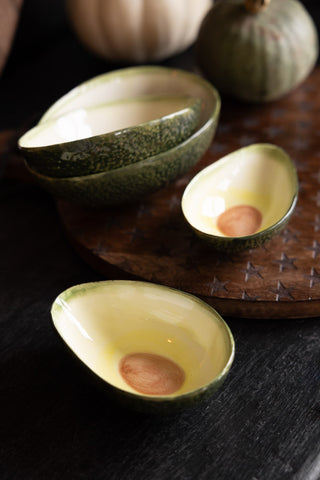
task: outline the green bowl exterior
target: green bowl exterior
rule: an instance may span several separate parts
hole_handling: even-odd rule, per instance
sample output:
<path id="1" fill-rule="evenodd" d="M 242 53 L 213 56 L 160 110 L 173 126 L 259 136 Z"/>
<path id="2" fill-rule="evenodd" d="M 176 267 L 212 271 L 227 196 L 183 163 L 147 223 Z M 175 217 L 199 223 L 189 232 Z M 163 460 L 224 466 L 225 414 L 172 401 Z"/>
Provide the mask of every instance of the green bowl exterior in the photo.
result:
<path id="1" fill-rule="evenodd" d="M 229 372 L 230 367 L 223 374 L 208 385 L 194 392 L 178 397 L 180 396 L 165 399 L 148 397 L 139 397 L 128 392 L 120 391 L 112 387 L 108 393 L 111 399 L 123 408 L 146 414 L 159 415 L 168 415 L 180 412 L 184 410 L 195 406 L 204 400 L 209 398 L 217 392 L 225 380 Z M 102 387 L 101 382 L 99 382 L 99 388 Z"/>
<path id="2" fill-rule="evenodd" d="M 30 169 L 45 176 L 57 178 L 63 178 L 87 175 L 108 171 L 129 165 L 166 151 L 183 142 L 194 132 L 198 122 L 200 111 L 200 101 L 196 101 L 193 105 L 174 115 L 167 116 L 157 120 L 125 129 L 116 134 L 110 133 L 95 136 L 79 140 L 41 147 L 19 147 Z"/>
<path id="3" fill-rule="evenodd" d="M 165 398 L 139 395 L 118 389 L 102 379 L 98 376 L 80 360 L 78 356 L 70 349 L 67 343 L 63 340 L 66 352 L 82 377 L 84 381 L 91 385 L 104 395 L 116 405 L 128 410 L 145 414 L 158 415 L 168 415 L 178 413 L 193 407 L 214 395 L 223 384 L 228 375 L 234 360 L 234 353 L 233 353 L 227 366 L 221 375 L 216 378 L 209 384 L 193 392 L 179 396 L 174 396 Z M 234 352 L 234 340 L 231 335 L 231 351 Z M 54 329 L 56 333 L 61 340 L 59 333 Z"/>
<path id="4" fill-rule="evenodd" d="M 137 200 L 146 195 L 154 192 L 169 184 L 196 164 L 211 144 L 216 129 L 219 113 L 217 108 L 216 116 L 212 117 L 198 132 L 184 142 L 170 150 L 135 164 L 113 170 L 109 172 L 86 176 L 65 178 L 53 178 L 44 176 L 30 170 L 40 185 L 53 195 L 84 206 L 98 207 L 121 204 Z"/>
<path id="5" fill-rule="evenodd" d="M 241 237 L 224 237 L 214 236 L 200 231 L 193 227 L 192 228 L 198 237 L 205 241 L 214 247 L 216 250 L 230 254 L 237 253 L 243 251 L 257 248 L 269 241 L 283 230 L 287 224 L 293 211 L 296 200 L 293 206 L 285 217 L 281 221 L 269 228 L 257 234 Z"/>

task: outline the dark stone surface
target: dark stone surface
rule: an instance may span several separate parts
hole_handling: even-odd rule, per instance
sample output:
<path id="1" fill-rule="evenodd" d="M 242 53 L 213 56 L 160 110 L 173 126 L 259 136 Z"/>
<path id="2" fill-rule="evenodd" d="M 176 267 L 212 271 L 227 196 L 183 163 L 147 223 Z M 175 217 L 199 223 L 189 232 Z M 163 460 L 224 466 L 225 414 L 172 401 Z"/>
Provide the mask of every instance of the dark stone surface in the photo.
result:
<path id="1" fill-rule="evenodd" d="M 50 306 L 60 292 L 72 285 L 102 278 L 78 258 L 69 244 L 62 230 L 53 200 L 36 186 L 13 179 L 1 178 L 0 183 L 0 359 L 1 377 L 0 480 L 94 480 L 176 480 L 318 480 L 320 476 L 320 351 L 319 347 L 320 327 L 319 319 L 272 321 L 227 319 L 236 340 L 236 358 L 228 379 L 218 394 L 193 409 L 171 417 L 157 418 L 130 413 L 116 406 L 82 377 L 80 372 L 70 360 L 51 325 Z M 60 14 L 59 35 L 56 40 L 42 24 L 36 43 L 39 47 L 24 55 L 25 41 L 17 41 L 6 69 L 0 80 L 0 130 L 31 123 L 54 100 L 80 81 L 112 68 L 83 50 L 68 29 L 62 10 L 62 2 L 56 2 Z M 38 2 L 26 2 L 23 24 L 27 33 L 30 18 L 37 22 L 46 21 L 42 16 L 30 16 L 29 9 Z M 167 62 L 179 65 L 190 60 L 178 57 Z M 54 12 L 54 2 L 42 2 L 49 6 Z"/>

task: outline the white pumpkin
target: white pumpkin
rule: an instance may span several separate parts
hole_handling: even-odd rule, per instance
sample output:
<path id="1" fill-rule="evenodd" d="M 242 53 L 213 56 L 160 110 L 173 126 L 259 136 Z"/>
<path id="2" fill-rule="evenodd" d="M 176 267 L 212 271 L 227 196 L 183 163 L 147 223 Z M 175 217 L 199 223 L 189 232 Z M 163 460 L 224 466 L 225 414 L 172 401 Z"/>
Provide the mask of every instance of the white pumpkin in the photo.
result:
<path id="1" fill-rule="evenodd" d="M 67 10 L 74 29 L 80 40 L 85 45 L 99 56 L 116 61 L 130 61 L 137 63 L 148 61 L 159 61 L 181 52 L 189 47 L 195 41 L 202 20 L 213 3 L 213 0 L 67 0 Z"/>

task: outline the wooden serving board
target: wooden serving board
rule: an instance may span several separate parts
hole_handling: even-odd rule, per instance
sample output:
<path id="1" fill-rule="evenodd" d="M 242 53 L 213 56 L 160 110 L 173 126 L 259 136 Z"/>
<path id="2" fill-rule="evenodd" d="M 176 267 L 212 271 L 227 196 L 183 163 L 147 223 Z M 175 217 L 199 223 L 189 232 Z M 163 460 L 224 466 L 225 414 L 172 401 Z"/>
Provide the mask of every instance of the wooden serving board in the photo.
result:
<path id="1" fill-rule="evenodd" d="M 318 67 L 309 78 L 294 92 L 282 100 L 264 105 L 249 105 L 222 99 L 222 110 L 218 129 L 213 144 L 197 166 L 173 184 L 140 202 L 123 207 L 98 210 L 87 209 L 69 204 L 61 200 L 57 201 L 58 212 L 70 240 L 81 257 L 95 269 L 108 278 L 135 278 L 167 285 L 195 294 L 217 309 L 224 316 L 252 318 L 291 318 L 320 316 L 320 89 L 320 71 Z M 181 212 L 180 200 L 186 185 L 199 170 L 232 151 L 255 142 L 268 142 L 276 144 L 285 149 L 293 159 L 298 171 L 300 186 L 299 200 L 293 216 L 286 228 L 281 234 L 260 248 L 228 256 L 218 253 L 195 236 L 186 223 Z"/>
<path id="2" fill-rule="evenodd" d="M 320 69 L 316 69 L 305 83 L 284 99 L 264 105 L 250 105 L 222 100 L 222 111 L 218 129 L 212 146 L 195 168 L 170 186 L 136 204 L 96 211 L 82 208 L 59 201 L 58 210 L 68 236 L 81 256 L 97 270 L 110 278 L 126 277 L 146 280 L 174 287 L 199 296 L 215 308 L 224 316 L 255 318 L 287 318 L 320 316 L 320 90 Z M 195 236 L 186 223 L 181 212 L 180 200 L 186 185 L 198 171 L 235 149 L 257 142 L 268 142 L 276 144 L 285 149 L 293 159 L 298 171 L 300 187 L 299 198 L 294 214 L 287 227 L 281 234 L 260 248 L 228 256 L 218 253 Z"/>

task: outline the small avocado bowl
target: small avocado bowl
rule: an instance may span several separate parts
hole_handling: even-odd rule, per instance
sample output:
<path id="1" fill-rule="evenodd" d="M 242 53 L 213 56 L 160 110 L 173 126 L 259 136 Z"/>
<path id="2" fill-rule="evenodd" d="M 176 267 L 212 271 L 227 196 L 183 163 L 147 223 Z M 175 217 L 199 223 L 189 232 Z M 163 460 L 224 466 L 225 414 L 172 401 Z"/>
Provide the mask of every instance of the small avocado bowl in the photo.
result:
<path id="1" fill-rule="evenodd" d="M 200 171 L 188 184 L 182 196 L 181 205 L 183 214 L 187 222 L 198 236 L 209 243 L 218 250 L 231 253 L 259 247 L 281 231 L 288 222 L 294 210 L 298 197 L 299 186 L 297 172 L 291 159 L 284 150 L 275 145 L 264 143 L 258 143 L 242 148 L 231 153 Z"/>
<path id="2" fill-rule="evenodd" d="M 51 311 L 53 324 L 57 332 L 77 361 L 104 392 L 120 405 L 133 410 L 147 413 L 168 414 L 193 406 L 202 400 L 209 397 L 221 386 L 229 371 L 234 359 L 235 347 L 233 336 L 226 323 L 214 309 L 194 296 L 169 287 L 141 281 L 106 280 L 73 286 L 60 294 L 53 303 Z"/>
<path id="3" fill-rule="evenodd" d="M 134 163 L 167 150 L 184 141 L 194 132 L 198 122 L 200 111 L 200 100 L 192 97 L 179 95 L 167 95 L 155 96 L 150 95 L 143 97 L 129 98 L 97 105 L 93 107 L 79 108 L 70 112 L 37 125 L 24 134 L 18 141 L 18 145 L 25 158 L 28 165 L 31 169 L 41 174 L 51 177 L 72 177 L 104 172 Z"/>

